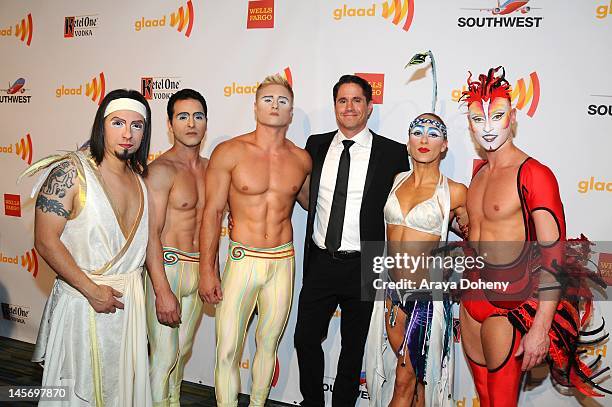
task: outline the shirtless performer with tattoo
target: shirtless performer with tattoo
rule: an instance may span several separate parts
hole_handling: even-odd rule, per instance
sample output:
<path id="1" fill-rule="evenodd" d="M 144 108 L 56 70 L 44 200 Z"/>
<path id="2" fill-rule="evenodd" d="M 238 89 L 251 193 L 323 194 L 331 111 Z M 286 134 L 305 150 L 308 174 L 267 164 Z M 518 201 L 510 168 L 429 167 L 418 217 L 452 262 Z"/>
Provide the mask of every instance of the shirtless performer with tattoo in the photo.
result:
<path id="1" fill-rule="evenodd" d="M 286 324 L 292 301 L 295 262 L 291 219 L 294 203 L 306 177 L 311 172 L 311 160 L 307 152 L 285 138 L 293 113 L 293 92 L 287 81 L 278 75 L 266 78 L 256 90 L 254 109 L 257 124 L 255 131 L 231 139 L 218 145 L 212 154 L 206 176 L 206 199 L 200 241 L 201 260 L 200 267 L 200 296 L 205 302 L 217 304 L 216 311 L 217 354 L 215 372 L 215 392 L 218 406 L 236 406 L 240 389 L 239 364 L 248 322 L 257 306 L 259 316 L 256 331 L 257 348 L 253 363 L 253 376 L 250 406 L 263 406 L 267 398 L 274 372 L 278 344 Z M 222 282 L 215 268 L 215 260 L 218 255 L 220 227 L 224 208 L 228 199 L 233 221 L 227 259 Z"/>
<path id="2" fill-rule="evenodd" d="M 154 406 L 178 406 L 184 367 L 191 350 L 196 326 L 201 313 L 202 303 L 198 295 L 199 275 L 199 238 L 205 194 L 204 179 L 209 160 L 200 156 L 200 148 L 207 129 L 207 105 L 201 94 L 191 89 L 183 89 L 172 95 L 167 106 L 168 130 L 174 139 L 174 145 L 149 166 L 149 174 L 145 181 L 148 189 L 149 203 L 149 237 L 146 263 L 148 274 L 146 281 L 147 324 L 150 347 L 150 374 Z"/>

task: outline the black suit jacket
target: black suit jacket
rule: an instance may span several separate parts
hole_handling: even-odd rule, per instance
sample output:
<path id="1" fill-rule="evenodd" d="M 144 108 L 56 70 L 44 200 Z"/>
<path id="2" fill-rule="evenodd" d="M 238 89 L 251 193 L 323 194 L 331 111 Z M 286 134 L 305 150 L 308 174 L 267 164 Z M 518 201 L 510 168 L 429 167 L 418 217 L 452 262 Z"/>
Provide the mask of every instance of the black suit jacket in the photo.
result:
<path id="1" fill-rule="evenodd" d="M 398 173 L 409 169 L 408 157 L 405 145 L 378 135 L 370 130 L 373 136 L 371 151 L 364 188 L 360 214 L 360 241 L 385 241 L 385 230 L 383 210 L 395 176 Z M 304 258 L 303 273 L 305 277 L 308 272 L 308 263 L 321 175 L 323 164 L 333 138 L 338 131 L 309 136 L 305 147 L 312 159 L 312 171 L 310 179 L 309 204 L 304 250 Z"/>

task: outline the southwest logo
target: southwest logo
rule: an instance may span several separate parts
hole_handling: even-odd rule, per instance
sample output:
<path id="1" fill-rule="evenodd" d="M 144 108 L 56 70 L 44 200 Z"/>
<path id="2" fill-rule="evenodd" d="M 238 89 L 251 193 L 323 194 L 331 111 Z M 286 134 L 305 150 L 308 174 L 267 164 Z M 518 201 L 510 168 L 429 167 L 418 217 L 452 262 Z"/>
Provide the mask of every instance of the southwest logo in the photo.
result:
<path id="1" fill-rule="evenodd" d="M 32 273 L 33 277 L 36 278 L 38 274 L 38 261 L 36 252 L 34 248 L 33 248 L 21 256 L 21 266 L 30 273 Z M 0 252 L 0 263 L 4 263 L 18 265 L 19 263 L 19 256 L 10 257 Z"/>
<path id="2" fill-rule="evenodd" d="M 612 253 L 600 253 L 598 261 L 598 268 L 604 280 L 608 286 L 612 286 Z"/>
<path id="3" fill-rule="evenodd" d="M 33 163 L 32 162 L 33 152 L 33 147 L 31 138 L 29 133 L 23 138 L 15 143 L 15 148 L 13 151 L 13 145 L 4 146 L 0 146 L 0 153 L 6 153 L 11 154 L 14 152 L 23 160 L 29 164 Z"/>
<path id="4" fill-rule="evenodd" d="M 169 16 L 170 27 L 175 27 L 178 32 L 184 34 L 186 38 L 190 37 L 192 31 L 194 19 L 194 11 L 192 1 L 188 0 L 186 6 L 180 6 L 176 12 L 172 12 Z M 142 17 L 134 22 L 135 30 L 138 32 L 144 29 L 165 27 L 168 19 L 166 14 L 162 18 L 156 19 L 146 19 Z"/>
<path id="5" fill-rule="evenodd" d="M 231 82 L 233 83 L 224 87 L 224 96 L 227 97 L 237 94 L 241 95 L 246 94 L 255 94 L 258 86 L 261 83 L 257 82 L 253 85 L 240 85 L 235 82 Z M 283 71 L 278 73 L 280 75 L 284 77 L 290 85 L 293 88 L 293 80 L 291 71 L 289 67 L 286 67 Z"/>
<path id="6" fill-rule="evenodd" d="M 414 0 L 387 0 L 379 5 L 374 3 L 367 7 L 358 8 L 349 6 L 345 4 L 340 8 L 333 9 L 333 17 L 336 21 L 348 17 L 373 17 L 377 15 L 377 8 L 382 10 L 381 16 L 386 19 L 390 19 L 393 24 L 397 26 L 401 26 L 404 31 L 408 31 L 412 23 L 414 16 Z"/>
<path id="7" fill-rule="evenodd" d="M 29 12 L 28 15 L 15 25 L 15 31 L 14 35 L 19 38 L 23 42 L 25 42 L 27 46 L 30 46 L 32 38 L 33 30 L 33 25 L 32 16 Z M 13 36 L 13 28 L 12 26 L 6 29 L 0 29 L 0 36 Z"/>
<path id="8" fill-rule="evenodd" d="M 94 34 L 93 29 L 97 28 L 99 19 L 96 14 L 92 15 L 74 16 L 65 17 L 64 28 L 64 38 L 69 38 L 91 36 Z"/>
<path id="9" fill-rule="evenodd" d="M 540 84 L 537 72 L 532 72 L 529 76 L 529 85 L 527 86 L 524 78 L 520 78 L 512 88 L 511 99 L 517 109 L 522 110 L 526 109 L 528 107 L 526 114 L 530 117 L 534 116 L 538 106 L 540 97 Z M 457 102 L 461 97 L 463 92 L 468 89 L 465 85 L 460 89 L 454 89 L 451 94 L 452 100 Z"/>
<path id="10" fill-rule="evenodd" d="M 90 98 L 96 104 L 100 105 L 105 95 L 105 77 L 103 72 L 101 72 L 85 84 L 85 96 Z M 64 85 L 56 89 L 56 97 L 83 95 L 83 83 L 77 87 L 67 87 Z"/>
<path id="11" fill-rule="evenodd" d="M 4 201 L 5 215 L 8 216 L 21 217 L 21 208 L 20 195 L 10 194 L 4 194 Z"/>
<path id="12" fill-rule="evenodd" d="M 141 93 L 146 99 L 151 100 L 153 99 L 158 100 L 168 100 L 176 91 L 180 89 L 180 78 L 168 77 L 141 77 Z"/>
<path id="13" fill-rule="evenodd" d="M 248 2 L 247 25 L 247 29 L 274 28 L 274 0 L 253 0 Z"/>
<path id="14" fill-rule="evenodd" d="M 6 95 L 0 95 L 0 103 L 29 103 L 31 99 L 31 95 L 23 95 L 28 89 L 24 87 L 26 82 L 25 78 L 19 78 L 14 81 L 12 85 L 9 81 L 7 89 L 0 89 L 0 91 L 6 92 Z"/>
<path id="15" fill-rule="evenodd" d="M 609 5 L 601 5 L 597 7 L 596 12 L 596 17 L 599 19 L 603 19 L 607 17 L 612 14 L 612 0 L 611 0 Z"/>
<path id="16" fill-rule="evenodd" d="M 372 102 L 375 104 L 383 104 L 384 79 L 384 74 L 380 73 L 355 73 L 355 75 L 364 79 L 371 85 L 372 89 Z"/>
<path id="17" fill-rule="evenodd" d="M 537 10 L 541 9 L 527 6 L 530 0 L 506 0 L 502 2 L 497 0 L 496 7 L 484 8 L 460 8 L 463 10 L 473 10 L 487 13 L 493 15 L 489 17 L 468 17 L 462 16 L 458 18 L 458 27 L 466 27 L 470 28 L 474 27 L 501 28 L 511 28 L 515 27 L 520 28 L 524 28 L 539 27 L 543 17 L 523 16 L 518 16 L 512 17 L 511 15 L 515 13 L 526 15 L 533 10 Z"/>
<path id="18" fill-rule="evenodd" d="M 587 110 L 588 115 L 592 116 L 596 115 L 601 116 L 612 116 L 612 103 L 604 104 L 600 103 L 598 104 L 592 104 L 588 105 Z M 602 98 L 608 98 L 606 99 L 612 98 L 612 95 L 592 95 L 590 96 Z"/>

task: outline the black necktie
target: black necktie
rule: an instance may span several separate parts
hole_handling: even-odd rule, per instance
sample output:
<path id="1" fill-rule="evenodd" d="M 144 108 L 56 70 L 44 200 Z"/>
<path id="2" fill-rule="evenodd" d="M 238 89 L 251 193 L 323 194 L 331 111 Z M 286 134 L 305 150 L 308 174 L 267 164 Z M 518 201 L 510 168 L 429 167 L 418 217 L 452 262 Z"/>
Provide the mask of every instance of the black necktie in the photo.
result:
<path id="1" fill-rule="evenodd" d="M 325 240 L 325 246 L 330 253 L 336 252 L 339 248 L 341 244 L 344 219 L 347 195 L 350 161 L 350 156 L 349 149 L 355 142 L 351 140 L 343 140 L 344 149 L 340 157 L 331 210 Z"/>

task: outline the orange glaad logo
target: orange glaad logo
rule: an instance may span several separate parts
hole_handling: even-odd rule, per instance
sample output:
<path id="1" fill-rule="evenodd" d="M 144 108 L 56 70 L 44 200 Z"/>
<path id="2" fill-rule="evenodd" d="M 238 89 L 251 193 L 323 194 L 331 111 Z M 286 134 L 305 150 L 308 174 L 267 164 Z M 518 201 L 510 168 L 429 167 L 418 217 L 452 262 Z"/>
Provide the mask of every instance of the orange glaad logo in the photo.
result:
<path id="1" fill-rule="evenodd" d="M 534 116 L 538 106 L 540 97 L 540 84 L 537 72 L 532 72 L 529 76 L 529 83 L 528 87 L 524 78 L 519 79 L 512 88 L 511 99 L 517 109 L 522 110 L 527 110 L 526 113 L 530 118 Z M 460 89 L 456 89 L 452 90 L 451 97 L 453 101 L 457 102 L 461 97 L 463 92 L 468 89 L 465 85 Z"/>
<path id="2" fill-rule="evenodd" d="M 157 19 L 145 19 L 145 17 L 141 17 L 140 19 L 135 21 L 134 25 L 135 31 L 139 32 L 144 29 L 150 29 L 162 27 L 165 27 L 169 19 L 170 27 L 174 27 L 179 33 L 183 33 L 187 38 L 190 37 L 192 30 L 195 16 L 192 1 L 188 0 L 185 6 L 180 6 L 176 11 Z"/>
<path id="3" fill-rule="evenodd" d="M 253 0 L 248 2 L 247 25 L 247 29 L 274 28 L 274 0 Z"/>
<path id="4" fill-rule="evenodd" d="M 582 180 L 578 182 L 578 192 L 584 194 L 591 191 L 606 192 L 612 192 L 612 182 L 600 181 L 596 180 L 594 176 L 592 176 L 587 180 Z"/>
<path id="5" fill-rule="evenodd" d="M 33 32 L 33 25 L 32 16 L 29 12 L 28 15 L 15 25 L 14 35 L 18 38 L 28 46 L 30 46 L 32 38 Z M 5 29 L 0 29 L 0 36 L 13 36 L 13 26 Z"/>
<path id="6" fill-rule="evenodd" d="M 480 407 L 480 403 L 478 397 L 473 397 L 471 400 L 467 399 L 466 401 L 466 397 L 462 397 L 464 398 L 457 399 L 456 402 L 456 407 Z"/>
<path id="7" fill-rule="evenodd" d="M 255 94 L 258 87 L 260 85 L 259 81 L 252 85 L 242 85 L 232 81 L 232 84 L 224 86 L 224 97 L 230 97 L 236 95 Z M 294 87 L 292 74 L 290 69 L 291 68 L 287 67 L 281 72 L 276 73 L 283 77 L 287 80 L 291 87 Z"/>
<path id="8" fill-rule="evenodd" d="M 596 8 L 596 18 L 601 19 L 607 18 L 608 16 L 612 15 L 612 0 L 611 0 L 609 4 L 610 5 L 601 5 Z"/>
<path id="9" fill-rule="evenodd" d="M 36 278 L 38 274 L 38 261 L 37 254 L 34 248 L 33 248 L 24 254 L 20 256 L 14 256 L 15 257 L 5 255 L 5 254 L 0 252 L 0 263 L 14 264 L 15 265 L 21 264 L 22 267 L 30 273 L 31 273 L 34 278 Z M 20 257 L 20 264 L 19 262 L 19 258 Z"/>
<path id="10" fill-rule="evenodd" d="M 24 161 L 30 164 L 32 163 L 33 153 L 33 147 L 32 140 L 30 134 L 27 135 L 14 144 L 14 149 L 12 144 L 5 146 L 0 146 L 0 153 L 12 154 L 13 152 L 17 155 Z"/>
<path id="11" fill-rule="evenodd" d="M 4 202 L 5 214 L 6 216 L 21 217 L 21 208 L 20 195 L 16 194 L 4 194 Z"/>
<path id="12" fill-rule="evenodd" d="M 382 16 L 386 19 L 392 18 L 393 25 L 401 26 L 404 31 L 408 31 L 412 23 L 414 16 L 414 0 L 387 0 L 382 4 L 383 8 Z"/>
<path id="13" fill-rule="evenodd" d="M 346 4 L 339 8 L 333 9 L 333 18 L 336 20 L 341 20 L 348 17 L 373 17 L 377 15 L 377 10 L 381 10 L 381 16 L 406 31 L 408 31 L 414 18 L 414 0 L 387 0 L 379 4 L 373 3 L 369 6 L 363 7 L 351 7 Z"/>
<path id="14" fill-rule="evenodd" d="M 90 81 L 85 83 L 85 96 L 91 99 L 96 104 L 100 105 L 105 95 L 106 81 L 104 73 L 100 72 L 97 76 L 93 77 Z M 56 89 L 55 93 L 57 98 L 68 96 L 79 96 L 83 95 L 83 83 L 77 87 L 67 87 L 64 85 Z"/>
<path id="15" fill-rule="evenodd" d="M 384 74 L 380 73 L 355 73 L 355 75 L 364 79 L 371 85 L 372 89 L 372 102 L 375 104 L 383 104 L 384 84 Z"/>

